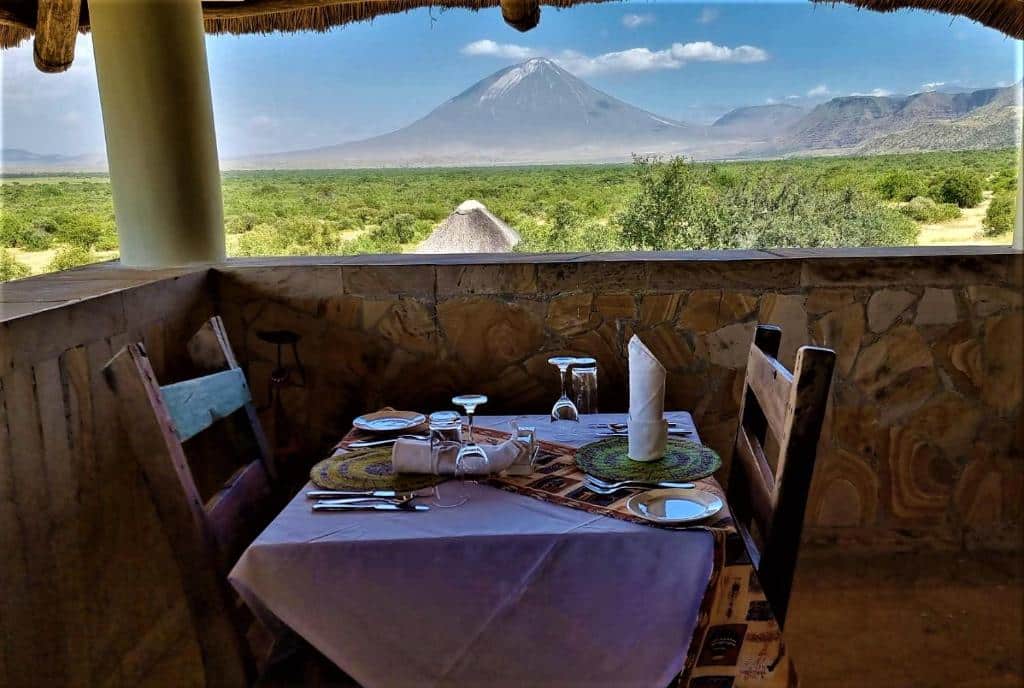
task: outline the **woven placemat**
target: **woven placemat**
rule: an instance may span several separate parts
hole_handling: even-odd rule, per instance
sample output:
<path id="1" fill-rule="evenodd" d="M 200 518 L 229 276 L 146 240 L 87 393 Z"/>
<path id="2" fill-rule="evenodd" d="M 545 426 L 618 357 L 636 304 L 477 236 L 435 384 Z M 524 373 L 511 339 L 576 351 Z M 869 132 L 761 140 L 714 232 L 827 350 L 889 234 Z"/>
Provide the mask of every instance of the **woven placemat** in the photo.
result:
<path id="1" fill-rule="evenodd" d="M 721 465 L 721 459 L 712 449 L 692 440 L 673 438 L 668 440 L 665 456 L 658 460 L 647 462 L 634 461 L 628 458 L 628 437 L 615 437 L 600 440 L 581 447 L 576 453 L 575 460 L 578 467 L 584 472 L 604 480 L 685 481 L 697 480 L 712 475 Z"/>
<path id="2" fill-rule="evenodd" d="M 316 464 L 310 471 L 310 479 L 318 487 L 324 489 L 394 489 L 400 491 L 411 491 L 433 486 L 443 482 L 446 478 L 442 476 L 419 474 L 399 474 L 394 472 L 391 460 L 391 446 L 384 446 L 353 450 L 333 456 Z"/>

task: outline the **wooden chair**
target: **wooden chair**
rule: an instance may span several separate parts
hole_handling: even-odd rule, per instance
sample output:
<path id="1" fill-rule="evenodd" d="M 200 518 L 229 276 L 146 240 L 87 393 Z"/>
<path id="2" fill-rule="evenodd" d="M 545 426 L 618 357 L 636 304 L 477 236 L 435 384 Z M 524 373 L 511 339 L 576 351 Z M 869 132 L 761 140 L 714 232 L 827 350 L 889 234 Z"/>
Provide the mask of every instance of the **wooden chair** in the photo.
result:
<path id="1" fill-rule="evenodd" d="M 779 327 L 759 324 L 749 354 L 727 495 L 733 515 L 780 628 L 784 625 L 798 554 L 805 510 L 816 457 L 816 450 L 830 389 L 836 353 L 828 349 L 806 346 L 798 350 L 792 374 L 777 359 L 782 333 Z M 766 458 L 765 447 L 777 445 L 777 459 L 774 470 Z"/>
<path id="2" fill-rule="evenodd" d="M 113 357 L 103 371 L 117 399 L 126 432 L 175 558 L 200 648 L 207 686 L 249 686 L 257 680 L 257 660 L 247 637 L 251 619 L 230 588 L 226 575 L 243 550 L 271 519 L 280 503 L 275 497 L 275 477 L 278 473 L 258 420 L 244 374 L 235 359 L 219 316 L 208 321 L 188 343 L 189 354 L 197 368 L 209 374 L 165 386 L 159 385 L 142 344 L 129 344 Z M 227 428 L 231 446 L 243 457 L 241 465 L 210 499 L 202 498 L 182 444 L 216 423 Z M 250 429 L 248 441 L 243 440 L 242 425 Z M 284 683 L 306 679 L 292 675 Z"/>

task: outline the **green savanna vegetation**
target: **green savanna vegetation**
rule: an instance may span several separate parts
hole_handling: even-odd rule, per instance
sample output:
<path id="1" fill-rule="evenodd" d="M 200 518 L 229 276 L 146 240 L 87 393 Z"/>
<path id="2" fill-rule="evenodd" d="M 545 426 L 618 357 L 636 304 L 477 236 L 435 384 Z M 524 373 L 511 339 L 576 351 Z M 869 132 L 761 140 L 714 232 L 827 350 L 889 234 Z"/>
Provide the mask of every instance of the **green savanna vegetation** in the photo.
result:
<path id="1" fill-rule="evenodd" d="M 989 198 L 983 233 L 999 237 L 1012 229 L 1016 183 L 1016 150 L 1005 150 L 694 164 L 680 159 L 637 158 L 632 165 L 379 170 L 225 172 L 222 180 L 229 253 L 235 256 L 381 253 L 410 250 L 461 202 L 475 198 L 521 233 L 520 251 L 584 251 L 856 246 L 916 244 L 920 226 L 952 220 Z M 32 266 L 36 271 L 61 269 L 116 256 L 117 240 L 109 183 L 105 175 L 78 175 L 7 178 L 0 183 L 0 281 L 26 275 L 33 255 L 47 256 L 46 261 Z"/>

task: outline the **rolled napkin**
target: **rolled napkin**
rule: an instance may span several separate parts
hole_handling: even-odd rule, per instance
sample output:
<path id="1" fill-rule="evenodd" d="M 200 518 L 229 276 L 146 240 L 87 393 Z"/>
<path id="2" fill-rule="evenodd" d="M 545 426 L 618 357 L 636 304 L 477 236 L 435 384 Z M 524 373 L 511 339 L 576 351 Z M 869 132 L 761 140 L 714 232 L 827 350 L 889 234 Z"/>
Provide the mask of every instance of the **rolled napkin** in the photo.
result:
<path id="1" fill-rule="evenodd" d="M 628 458 L 638 461 L 653 461 L 661 458 L 666 450 L 668 424 L 664 417 L 664 405 L 666 372 L 663 366 L 635 334 L 628 343 L 629 361 L 629 416 L 627 421 L 628 433 Z"/>
<path id="2" fill-rule="evenodd" d="M 458 446 L 447 448 L 436 454 L 431 451 L 429 440 L 422 440 L 401 438 L 395 442 L 392 453 L 393 470 L 397 473 L 413 473 L 443 475 L 454 475 L 456 458 L 458 454 Z M 506 470 L 522 452 L 528 451 L 527 445 L 514 439 L 510 439 L 498 445 L 481 445 L 488 458 L 488 462 L 492 475 Z"/>

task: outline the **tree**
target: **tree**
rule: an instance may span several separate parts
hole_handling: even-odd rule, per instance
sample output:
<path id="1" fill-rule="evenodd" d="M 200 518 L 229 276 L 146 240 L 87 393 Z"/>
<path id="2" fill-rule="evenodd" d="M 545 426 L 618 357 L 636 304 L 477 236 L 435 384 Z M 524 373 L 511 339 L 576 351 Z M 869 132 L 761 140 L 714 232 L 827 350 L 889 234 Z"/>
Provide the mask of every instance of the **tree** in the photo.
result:
<path id="1" fill-rule="evenodd" d="M 981 203 L 983 195 L 983 185 L 981 176 L 976 173 L 963 169 L 952 171 L 939 182 L 936 190 L 937 200 L 946 203 L 952 203 L 962 208 L 974 207 Z"/>
<path id="2" fill-rule="evenodd" d="M 676 157 L 666 160 L 656 156 L 634 156 L 632 165 L 640 189 L 617 218 L 622 243 L 628 247 L 641 250 L 666 250 L 674 248 L 696 248 L 706 244 L 704 228 L 711 213 L 710 192 L 702 183 L 704 175 L 682 157 Z"/>
<path id="3" fill-rule="evenodd" d="M 986 236 L 997 236 L 1013 231 L 1015 208 L 1014 193 L 1003 192 L 994 196 L 983 220 Z"/>
<path id="4" fill-rule="evenodd" d="M 878 182 L 876 188 L 884 199 L 907 202 L 917 196 L 925 195 L 927 186 L 924 176 L 919 173 L 903 170 L 895 170 L 884 175 Z"/>

